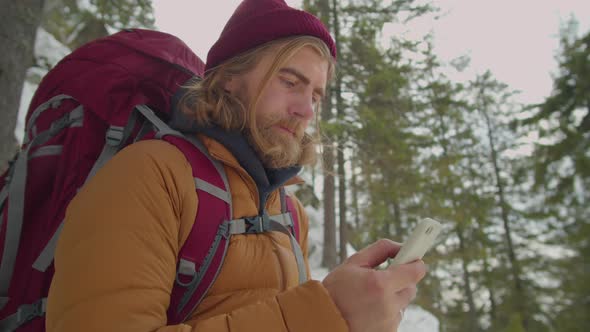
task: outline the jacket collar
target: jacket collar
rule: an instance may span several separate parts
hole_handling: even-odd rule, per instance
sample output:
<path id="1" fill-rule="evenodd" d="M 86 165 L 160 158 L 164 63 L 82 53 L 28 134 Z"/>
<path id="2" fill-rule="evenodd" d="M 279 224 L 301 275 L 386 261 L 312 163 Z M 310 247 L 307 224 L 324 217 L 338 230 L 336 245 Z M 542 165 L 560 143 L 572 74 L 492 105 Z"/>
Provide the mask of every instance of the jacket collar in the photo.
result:
<path id="1" fill-rule="evenodd" d="M 218 127 L 213 126 L 202 128 L 197 128 L 196 132 L 207 137 L 202 137 L 203 142 L 213 157 L 230 166 L 244 169 L 254 181 L 258 189 L 260 206 L 260 211 L 262 212 L 269 194 L 283 185 L 296 183 L 300 183 L 303 181 L 295 175 L 301 170 L 300 166 L 276 169 L 269 169 L 264 167 L 257 154 L 241 133 L 225 131 Z"/>

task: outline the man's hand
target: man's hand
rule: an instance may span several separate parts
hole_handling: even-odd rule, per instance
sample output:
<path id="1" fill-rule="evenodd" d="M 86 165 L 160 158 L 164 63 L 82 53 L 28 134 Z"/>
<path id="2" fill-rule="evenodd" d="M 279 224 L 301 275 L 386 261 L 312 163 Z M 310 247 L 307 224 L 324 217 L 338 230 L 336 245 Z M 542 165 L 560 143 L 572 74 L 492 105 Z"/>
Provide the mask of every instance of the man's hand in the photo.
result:
<path id="1" fill-rule="evenodd" d="M 374 268 L 398 252 L 401 246 L 391 240 L 380 240 L 350 257 L 326 276 L 323 283 L 349 326 L 351 332 L 396 332 L 402 317 L 400 312 L 405 309 L 415 296 L 416 292 L 416 285 L 425 275 L 427 269 L 421 260 L 414 262 L 390 267 L 384 270 L 375 270 Z"/>

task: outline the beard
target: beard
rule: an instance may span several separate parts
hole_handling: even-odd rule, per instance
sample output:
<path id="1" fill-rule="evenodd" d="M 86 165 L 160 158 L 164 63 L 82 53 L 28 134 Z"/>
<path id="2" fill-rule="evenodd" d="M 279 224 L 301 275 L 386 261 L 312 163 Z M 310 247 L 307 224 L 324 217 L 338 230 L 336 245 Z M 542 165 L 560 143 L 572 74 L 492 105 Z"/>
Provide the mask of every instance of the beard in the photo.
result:
<path id="1" fill-rule="evenodd" d="M 312 142 L 305 134 L 305 129 L 303 123 L 291 117 L 287 118 L 279 116 L 272 116 L 265 115 L 257 118 L 256 125 L 254 129 L 250 126 L 246 129 L 246 137 L 257 153 L 266 168 L 284 168 L 297 165 L 301 160 L 306 142 Z M 258 135 L 253 134 L 253 130 L 256 130 Z"/>
<path id="2" fill-rule="evenodd" d="M 242 132 L 248 142 L 254 149 L 265 168 L 274 169 L 291 167 L 296 165 L 301 166 L 315 163 L 317 157 L 316 150 L 316 140 L 311 136 L 305 133 L 306 128 L 304 123 L 293 117 L 288 115 L 281 116 L 278 111 L 276 114 L 268 114 L 257 116 L 254 125 L 248 115 L 246 115 L 246 122 L 242 130 Z M 237 92 L 236 98 L 240 101 L 242 105 L 249 105 L 250 101 L 248 87 L 244 84 Z"/>

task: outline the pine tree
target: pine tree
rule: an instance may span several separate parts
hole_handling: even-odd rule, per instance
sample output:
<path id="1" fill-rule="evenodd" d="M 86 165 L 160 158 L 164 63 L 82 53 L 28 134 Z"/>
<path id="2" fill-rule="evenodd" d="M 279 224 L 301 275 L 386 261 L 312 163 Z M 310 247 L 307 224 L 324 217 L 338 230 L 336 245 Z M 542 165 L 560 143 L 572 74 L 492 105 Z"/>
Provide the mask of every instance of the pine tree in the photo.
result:
<path id="1" fill-rule="evenodd" d="M 590 323 L 590 288 L 587 277 L 590 266 L 587 258 L 590 253 L 590 244 L 587 239 L 590 235 L 590 209 L 588 205 L 590 198 L 590 112 L 590 32 L 578 36 L 578 23 L 573 19 L 565 25 L 561 32 L 561 48 L 558 56 L 559 72 L 555 75 L 552 94 L 542 103 L 532 109 L 533 115 L 520 122 L 520 130 L 537 132 L 539 137 L 528 164 L 532 166 L 534 184 L 530 190 L 540 198 L 533 206 L 531 215 L 543 223 L 547 229 L 548 242 L 563 249 L 560 257 L 552 260 L 546 269 L 560 283 L 553 291 L 547 320 L 558 331 L 584 331 Z"/>
<path id="2" fill-rule="evenodd" d="M 489 160 L 493 170 L 493 177 L 497 204 L 502 224 L 511 278 L 513 285 L 513 294 L 511 300 L 518 315 L 522 320 L 521 324 L 526 331 L 531 318 L 527 308 L 528 296 L 524 283 L 525 283 L 521 266 L 518 256 L 518 250 L 514 244 L 514 228 L 513 224 L 514 218 L 511 218 L 512 208 L 508 201 L 506 181 L 500 174 L 507 173 L 502 162 L 500 154 L 503 148 L 499 146 L 498 136 L 502 131 L 496 118 L 511 116 L 498 112 L 501 107 L 510 104 L 508 99 L 512 96 L 507 86 L 493 79 L 489 71 L 476 78 L 471 87 L 474 91 L 475 106 L 482 118 L 483 128 L 486 132 Z"/>
<path id="3" fill-rule="evenodd" d="M 423 163 L 429 175 L 422 188 L 424 195 L 424 209 L 434 217 L 445 221 L 445 225 L 451 230 L 448 236 L 455 244 L 445 257 L 445 264 L 440 267 L 456 270 L 455 284 L 465 296 L 463 301 L 449 305 L 447 310 L 459 316 L 456 320 L 448 319 L 448 324 L 457 330 L 480 331 L 478 307 L 474 298 L 479 286 L 471 267 L 479 264 L 479 256 L 472 246 L 475 235 L 473 211 L 478 212 L 477 207 L 472 205 L 478 198 L 470 187 L 470 182 L 464 180 L 465 169 L 470 170 L 468 161 L 475 152 L 473 148 L 478 143 L 466 115 L 470 110 L 460 96 L 463 86 L 452 84 L 440 70 L 441 66 L 438 59 L 432 54 L 432 44 L 428 43 L 424 52 L 423 67 L 418 76 L 419 94 L 418 98 L 423 109 L 421 116 L 422 127 L 428 130 L 432 140 L 425 150 Z"/>

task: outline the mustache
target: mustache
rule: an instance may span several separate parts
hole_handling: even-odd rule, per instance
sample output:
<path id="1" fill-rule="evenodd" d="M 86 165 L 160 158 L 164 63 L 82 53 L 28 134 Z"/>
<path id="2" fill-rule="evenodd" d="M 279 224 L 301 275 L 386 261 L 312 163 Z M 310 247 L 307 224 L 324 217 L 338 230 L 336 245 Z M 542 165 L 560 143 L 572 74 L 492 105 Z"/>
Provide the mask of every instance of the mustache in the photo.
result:
<path id="1" fill-rule="evenodd" d="M 268 120 L 269 121 L 263 126 L 268 129 L 275 126 L 279 126 L 284 128 L 293 133 L 297 139 L 302 139 L 305 132 L 305 128 L 302 122 L 292 118 L 287 119 L 279 117 Z"/>

